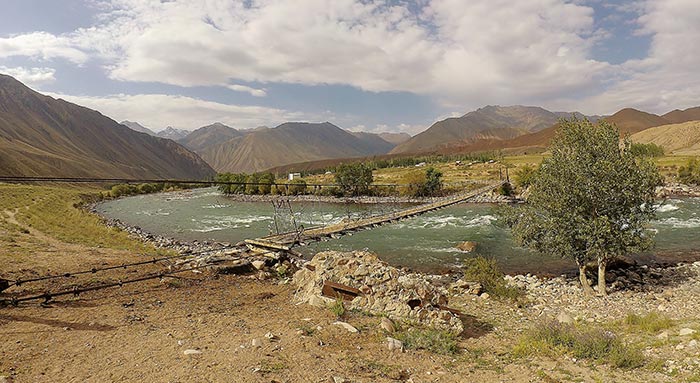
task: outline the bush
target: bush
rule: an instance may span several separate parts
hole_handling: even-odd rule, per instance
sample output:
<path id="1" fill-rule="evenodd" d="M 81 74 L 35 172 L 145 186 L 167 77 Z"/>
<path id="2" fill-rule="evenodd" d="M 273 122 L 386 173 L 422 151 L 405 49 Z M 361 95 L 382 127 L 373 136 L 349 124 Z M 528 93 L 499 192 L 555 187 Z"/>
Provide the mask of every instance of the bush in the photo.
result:
<path id="1" fill-rule="evenodd" d="M 513 195 L 514 191 L 511 184 L 507 182 L 500 186 L 498 190 L 499 194 L 505 196 L 509 197 Z"/>
<path id="2" fill-rule="evenodd" d="M 568 354 L 579 359 L 586 359 L 608 364 L 614 367 L 627 369 L 641 367 L 644 363 L 644 357 L 640 349 L 626 344 L 619 339 L 615 333 L 597 328 L 579 328 L 573 325 L 564 324 L 554 321 L 548 321 L 537 325 L 520 339 L 513 351 L 516 356 L 527 356 L 535 354 L 539 354 L 556 357 L 560 354 Z"/>
<path id="3" fill-rule="evenodd" d="M 464 279 L 474 282 L 479 282 L 484 290 L 494 297 L 501 298 L 507 298 L 513 300 L 519 300 L 523 295 L 523 291 L 517 287 L 507 285 L 504 276 L 495 260 L 477 256 L 479 257 L 470 258 L 465 261 Z"/>
<path id="4" fill-rule="evenodd" d="M 427 328 L 425 329 L 413 328 L 408 331 L 399 332 L 394 335 L 397 339 L 401 341 L 406 349 L 422 349 L 441 354 L 452 355 L 457 353 L 459 349 L 456 336 L 450 332 Z"/>
<path id="5" fill-rule="evenodd" d="M 686 165 L 679 168 L 678 175 L 679 181 L 685 184 L 700 185 L 700 163 L 697 158 L 692 158 L 694 159 L 690 159 Z"/>

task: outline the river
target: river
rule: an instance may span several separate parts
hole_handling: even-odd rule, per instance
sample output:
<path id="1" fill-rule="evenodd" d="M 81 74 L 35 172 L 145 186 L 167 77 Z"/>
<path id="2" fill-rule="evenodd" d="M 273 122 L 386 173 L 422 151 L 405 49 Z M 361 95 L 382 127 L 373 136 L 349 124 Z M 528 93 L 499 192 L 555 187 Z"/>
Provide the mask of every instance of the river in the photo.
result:
<path id="1" fill-rule="evenodd" d="M 382 259 L 396 266 L 403 266 L 422 271 L 436 271 L 459 266 L 465 258 L 478 254 L 497 259 L 505 272 L 512 273 L 560 274 L 576 271 L 572 261 L 544 256 L 514 245 L 508 230 L 500 225 L 492 205 L 480 204 L 461 204 L 413 218 L 333 240 L 311 244 L 297 249 L 308 256 L 322 250 L 354 250 L 365 249 L 378 253 Z M 149 232 L 182 240 L 211 240 L 235 243 L 244 239 L 267 235 L 275 230 L 275 209 L 271 202 L 234 202 L 221 195 L 214 187 L 184 191 L 134 196 L 106 202 L 97 206 L 97 211 L 103 216 L 119 219 L 128 224 L 140 227 Z M 656 234 L 656 247 L 650 252 L 639 255 L 642 260 L 648 261 L 657 258 L 661 260 L 696 259 L 700 245 L 700 198 L 668 199 L 659 207 L 657 217 L 652 226 Z M 292 202 L 291 206 L 296 224 L 308 227 L 335 222 L 341 219 L 379 213 L 402 208 L 400 204 L 342 204 L 311 202 Z M 469 254 L 456 250 L 454 246 L 466 240 L 476 241 L 479 245 L 475 253 Z M 283 229 L 291 226 L 289 214 L 278 214 L 277 226 Z"/>

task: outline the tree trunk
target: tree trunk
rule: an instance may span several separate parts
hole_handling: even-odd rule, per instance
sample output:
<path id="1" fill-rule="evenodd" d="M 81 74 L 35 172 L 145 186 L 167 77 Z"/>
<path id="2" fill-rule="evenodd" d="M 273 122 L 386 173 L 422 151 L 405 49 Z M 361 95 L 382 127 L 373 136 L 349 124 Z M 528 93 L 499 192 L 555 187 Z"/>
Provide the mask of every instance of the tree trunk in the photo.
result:
<path id="1" fill-rule="evenodd" d="M 607 261 L 603 259 L 599 259 L 598 262 L 598 293 L 604 296 L 607 296 L 606 286 L 606 282 L 605 278 L 606 274 L 606 267 Z"/>
<path id="2" fill-rule="evenodd" d="M 590 296 L 594 295 L 593 289 L 591 287 L 587 277 L 586 276 L 586 268 L 585 264 L 583 265 L 579 265 L 579 278 L 583 289 L 584 295 Z"/>

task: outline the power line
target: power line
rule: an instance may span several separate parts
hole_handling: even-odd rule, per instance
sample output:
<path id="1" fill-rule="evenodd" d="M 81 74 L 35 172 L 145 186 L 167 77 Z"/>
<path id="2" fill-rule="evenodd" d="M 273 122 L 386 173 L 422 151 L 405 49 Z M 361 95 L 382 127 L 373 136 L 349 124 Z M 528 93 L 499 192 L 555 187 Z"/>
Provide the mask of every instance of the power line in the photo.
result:
<path id="1" fill-rule="evenodd" d="M 225 246 L 219 249 L 205 250 L 197 252 L 193 252 L 158 258 L 154 258 L 150 260 L 123 264 L 119 265 L 100 268 L 91 268 L 90 270 L 86 270 L 75 272 L 68 272 L 60 274 L 43 276 L 34 278 L 24 279 L 8 280 L 10 286 L 18 286 L 29 283 L 54 279 L 75 277 L 73 276 L 88 274 L 94 274 L 99 272 L 117 269 L 125 269 L 129 267 L 151 264 L 155 264 L 161 261 L 176 259 L 189 257 L 201 254 L 234 248 L 237 246 Z"/>
<path id="2" fill-rule="evenodd" d="M 224 181 L 212 180 L 189 180 L 167 179 L 141 179 L 119 178 L 95 178 L 73 177 L 48 177 L 16 176 L 0 176 L 0 182 L 14 183 L 31 182 L 46 182 L 69 183 L 108 183 L 131 184 L 159 183 L 182 184 L 207 185 L 257 186 L 284 186 L 288 187 L 303 186 L 290 183 L 275 183 L 253 182 Z M 403 187 L 414 186 L 414 184 L 408 183 L 390 183 L 388 184 L 370 184 L 369 187 Z M 341 187 L 344 185 L 333 183 L 307 183 L 306 187 Z M 445 183 L 444 186 L 463 185 L 463 183 Z M 480 183 L 480 180 L 474 180 L 470 183 Z M 490 180 L 484 180 L 485 183 Z"/>
<path id="3" fill-rule="evenodd" d="M 124 280 L 120 280 L 116 282 L 106 283 L 94 286 L 82 287 L 74 287 L 70 289 L 61 290 L 54 292 L 47 292 L 17 297 L 11 297 L 0 300 L 0 305 L 11 305 L 15 306 L 19 303 L 34 300 L 44 299 L 45 303 L 50 301 L 52 298 L 71 294 L 77 296 L 82 293 L 86 292 L 99 290 L 114 287 L 120 287 L 124 285 L 153 279 L 166 277 L 172 275 L 194 270 L 210 266 L 210 264 L 202 264 L 183 269 L 147 274 L 147 275 Z M 272 253 L 280 252 L 277 250 L 270 250 L 259 253 L 255 253 L 256 257 Z M 70 273 L 73 275 L 79 274 L 77 273 Z"/>

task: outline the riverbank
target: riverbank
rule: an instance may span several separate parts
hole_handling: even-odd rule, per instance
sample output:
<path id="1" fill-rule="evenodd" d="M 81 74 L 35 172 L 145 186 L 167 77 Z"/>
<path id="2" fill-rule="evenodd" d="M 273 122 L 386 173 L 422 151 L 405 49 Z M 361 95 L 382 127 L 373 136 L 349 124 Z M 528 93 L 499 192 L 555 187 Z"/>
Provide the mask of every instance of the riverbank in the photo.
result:
<path id="1" fill-rule="evenodd" d="M 657 189 L 657 194 L 661 197 L 700 197 L 700 186 L 695 186 L 676 183 L 669 183 Z"/>
<path id="2" fill-rule="evenodd" d="M 55 299 L 47 306 L 32 302 L 13 307 L 0 307 L 0 379 L 10 383 L 72 381 L 186 381 L 219 382 L 233 379 L 242 382 L 346 382 L 363 383 L 416 382 L 548 382 L 559 381 L 598 382 L 695 382 L 700 375 L 698 359 L 700 263 L 658 267 L 635 266 L 622 272 L 611 271 L 619 283 L 612 282 L 610 297 L 584 298 L 574 278 L 542 278 L 528 275 L 511 277 L 509 281 L 526 289 L 525 300 L 516 303 L 468 290 L 451 289 L 448 306 L 463 313 L 464 332 L 456 338 L 443 338 L 438 334 L 416 330 L 403 349 L 389 349 L 381 317 L 349 310 L 339 319 L 358 330 L 350 333 L 331 309 L 295 303 L 296 287 L 275 272 L 263 271 L 244 276 L 192 271 L 176 276 Z M 115 266 L 145 260 L 139 249 L 153 248 L 99 223 L 98 219 L 73 207 L 73 194 L 56 194 L 58 189 L 18 187 L 12 196 L 3 188 L 0 225 L 0 240 L 7 251 L 0 254 L 2 277 L 40 276 Z M 642 351 L 644 361 L 634 367 L 614 367 L 606 362 L 586 359 L 560 349 L 523 352 L 520 344 L 538 344 L 526 336 L 555 319 L 576 324 L 577 328 L 598 330 Z M 90 285 L 161 271 L 172 265 L 166 263 L 71 277 L 57 281 L 43 281 L 11 288 L 7 293 L 51 291 L 61 287 Z M 449 291 L 454 276 L 428 278 Z M 39 222 L 55 215 L 63 216 L 54 226 Z M 59 225 L 79 225 L 77 234 Z M 7 214 L 28 207 L 29 214 Z M 403 326 L 394 337 L 410 332 Z"/>
<path id="3" fill-rule="evenodd" d="M 433 202 L 437 199 L 444 197 L 435 197 L 425 198 L 398 196 L 368 196 L 342 197 L 311 195 L 260 195 L 232 194 L 225 196 L 226 200 L 234 202 L 270 202 L 282 200 L 287 200 L 291 202 L 315 202 L 337 204 L 345 204 L 349 203 L 356 204 L 421 204 Z M 511 197 L 504 196 L 496 193 L 489 193 L 474 198 L 466 203 L 490 203 L 497 204 L 518 202 L 518 200 Z"/>

